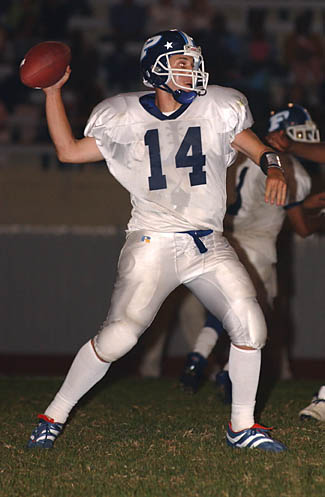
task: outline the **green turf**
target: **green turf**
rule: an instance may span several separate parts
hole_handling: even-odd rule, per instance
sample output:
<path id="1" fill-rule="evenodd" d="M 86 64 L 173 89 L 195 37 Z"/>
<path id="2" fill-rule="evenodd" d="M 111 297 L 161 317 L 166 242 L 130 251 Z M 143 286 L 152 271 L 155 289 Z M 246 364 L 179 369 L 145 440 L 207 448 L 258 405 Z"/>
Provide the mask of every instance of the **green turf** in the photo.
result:
<path id="1" fill-rule="evenodd" d="M 296 413 L 309 402 L 317 382 L 284 382 L 276 384 L 265 404 L 260 421 L 276 427 L 272 435 L 288 445 L 291 450 L 279 454 L 267 453 L 257 450 L 235 450 L 227 447 L 225 440 L 226 425 L 229 417 L 229 408 L 217 398 L 214 384 L 208 383 L 193 397 L 179 391 L 176 380 L 165 378 L 157 380 L 126 379 L 116 380 L 105 379 L 83 400 L 75 411 L 53 450 L 26 450 L 25 445 L 35 423 L 35 414 L 42 412 L 61 383 L 61 378 L 12 378 L 0 377 L 1 405 L 0 497 L 207 497 L 308 497 L 325 495 L 325 422 L 300 422 Z"/>

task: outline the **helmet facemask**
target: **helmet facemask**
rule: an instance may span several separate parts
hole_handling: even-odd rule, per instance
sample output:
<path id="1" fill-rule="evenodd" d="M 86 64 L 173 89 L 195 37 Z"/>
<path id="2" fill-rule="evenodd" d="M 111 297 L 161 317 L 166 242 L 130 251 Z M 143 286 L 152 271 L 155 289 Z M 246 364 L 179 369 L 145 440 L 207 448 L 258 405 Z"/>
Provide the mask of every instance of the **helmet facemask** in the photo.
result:
<path id="1" fill-rule="evenodd" d="M 286 129 L 286 134 L 294 141 L 298 142 L 311 143 L 315 143 L 320 142 L 320 134 L 318 129 L 313 121 L 308 122 L 308 120 L 304 125 L 288 126 Z"/>
<path id="2" fill-rule="evenodd" d="M 158 76 L 166 76 L 167 78 L 164 84 L 168 84 L 171 81 L 179 89 L 190 91 L 195 91 L 200 95 L 205 95 L 208 82 L 208 73 L 204 71 L 204 61 L 202 56 L 200 47 L 194 47 L 189 45 L 185 45 L 183 50 L 178 50 L 172 51 L 167 54 L 161 54 L 156 60 L 152 68 L 152 73 Z M 174 55 L 181 55 L 193 57 L 193 69 L 172 68 L 170 64 L 170 57 Z M 183 76 L 191 78 L 191 86 L 183 85 L 177 82 L 177 77 L 185 77 Z"/>
<path id="3" fill-rule="evenodd" d="M 298 104 L 289 103 L 288 108 L 280 111 L 271 113 L 268 132 L 270 133 L 275 131 L 284 130 L 289 138 L 296 142 L 312 143 L 316 143 L 320 141 L 320 134 L 316 124 L 313 122 L 309 113 L 306 109 Z"/>

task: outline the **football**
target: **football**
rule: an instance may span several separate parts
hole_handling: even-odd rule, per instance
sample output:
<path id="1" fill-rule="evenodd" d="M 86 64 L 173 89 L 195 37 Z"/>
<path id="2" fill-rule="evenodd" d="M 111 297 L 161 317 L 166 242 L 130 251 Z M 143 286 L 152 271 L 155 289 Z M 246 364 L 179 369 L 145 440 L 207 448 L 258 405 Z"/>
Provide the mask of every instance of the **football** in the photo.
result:
<path id="1" fill-rule="evenodd" d="M 26 54 L 20 65 L 19 73 L 22 83 L 31 88 L 45 88 L 53 85 L 60 80 L 71 60 L 71 51 L 69 46 L 62 42 L 54 41 L 45 41 L 33 46 Z"/>

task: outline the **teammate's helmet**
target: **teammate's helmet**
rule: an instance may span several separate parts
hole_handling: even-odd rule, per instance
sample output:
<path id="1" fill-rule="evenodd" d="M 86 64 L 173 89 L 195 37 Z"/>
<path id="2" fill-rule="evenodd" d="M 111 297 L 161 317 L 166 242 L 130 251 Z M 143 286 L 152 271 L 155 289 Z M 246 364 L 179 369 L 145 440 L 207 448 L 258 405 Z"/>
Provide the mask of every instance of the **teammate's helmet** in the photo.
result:
<path id="1" fill-rule="evenodd" d="M 171 80 L 180 90 L 192 90 L 196 95 L 205 95 L 208 81 L 208 73 L 204 71 L 204 61 L 201 52 L 201 48 L 196 46 L 192 38 L 182 31 L 174 30 L 169 30 L 160 32 L 146 40 L 141 52 L 140 61 L 144 84 L 152 88 L 157 88 L 168 89 L 168 84 Z M 170 68 L 170 55 L 181 54 L 193 57 L 193 70 L 174 68 Z M 189 75 L 193 81 L 191 87 L 181 85 L 175 81 L 175 76 Z"/>
<path id="2" fill-rule="evenodd" d="M 289 103 L 287 109 L 276 112 L 271 115 L 269 121 L 269 127 L 268 132 L 283 130 L 285 130 L 286 133 L 292 140 L 300 142 L 320 142 L 320 136 L 319 131 L 315 123 L 313 122 L 309 113 L 305 108 L 297 104 Z"/>

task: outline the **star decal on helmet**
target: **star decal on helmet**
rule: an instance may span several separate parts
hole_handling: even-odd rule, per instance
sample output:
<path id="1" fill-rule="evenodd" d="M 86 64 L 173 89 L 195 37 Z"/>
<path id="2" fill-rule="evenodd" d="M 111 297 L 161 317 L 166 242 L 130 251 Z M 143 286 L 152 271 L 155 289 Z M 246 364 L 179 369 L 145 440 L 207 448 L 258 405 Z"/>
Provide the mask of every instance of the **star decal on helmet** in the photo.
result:
<path id="1" fill-rule="evenodd" d="M 173 44 L 172 42 L 168 42 L 168 40 L 164 46 L 166 47 L 167 51 L 168 50 L 172 48 L 173 48 Z"/>

